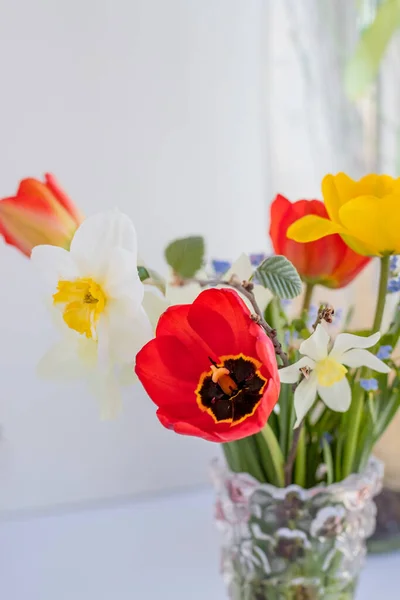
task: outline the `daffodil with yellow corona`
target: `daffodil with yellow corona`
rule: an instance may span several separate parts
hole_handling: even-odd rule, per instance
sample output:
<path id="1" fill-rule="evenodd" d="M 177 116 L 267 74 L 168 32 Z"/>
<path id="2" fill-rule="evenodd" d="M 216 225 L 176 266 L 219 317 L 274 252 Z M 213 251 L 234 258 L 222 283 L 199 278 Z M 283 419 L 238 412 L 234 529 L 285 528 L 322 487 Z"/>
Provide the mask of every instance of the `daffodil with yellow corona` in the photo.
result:
<path id="1" fill-rule="evenodd" d="M 342 172 L 335 175 L 326 175 L 322 182 L 322 192 L 329 219 L 314 215 L 307 215 L 291 225 L 287 232 L 287 236 L 297 242 L 311 242 L 333 234 L 340 234 L 349 247 L 360 255 L 381 257 L 400 253 L 400 178 L 396 179 L 386 175 L 369 174 L 358 181 L 352 179 Z"/>
<path id="2" fill-rule="evenodd" d="M 364 366 L 382 373 L 390 373 L 390 367 L 366 349 L 375 345 L 380 340 L 380 333 L 378 332 L 366 337 L 345 333 L 338 335 L 331 350 L 328 351 L 330 337 L 322 325 L 318 325 L 314 333 L 301 343 L 299 350 L 303 357 L 298 361 L 285 368 L 279 370 L 280 379 L 282 383 L 295 384 L 302 375 L 302 380 L 297 387 L 294 394 L 294 405 L 297 419 L 295 427 L 299 426 L 303 419 L 314 403 L 318 395 L 329 409 L 340 412 L 345 412 L 349 409 L 351 401 L 351 387 L 346 377 L 347 367 L 356 368 Z"/>
<path id="3" fill-rule="evenodd" d="M 120 407 L 119 385 L 126 371 L 132 371 L 137 352 L 151 339 L 153 332 L 149 317 L 143 308 L 144 288 L 137 271 L 137 245 L 135 228 L 127 216 L 116 210 L 96 215 L 85 220 L 74 234 L 69 251 L 59 247 L 46 245 L 38 246 L 32 251 L 32 260 L 43 276 L 48 299 L 52 305 L 52 309 L 58 311 L 63 335 L 61 341 L 47 353 L 41 363 L 41 371 L 48 371 L 54 376 L 58 373 L 73 377 L 81 377 L 86 375 L 91 385 L 101 396 L 103 417 L 114 416 Z"/>

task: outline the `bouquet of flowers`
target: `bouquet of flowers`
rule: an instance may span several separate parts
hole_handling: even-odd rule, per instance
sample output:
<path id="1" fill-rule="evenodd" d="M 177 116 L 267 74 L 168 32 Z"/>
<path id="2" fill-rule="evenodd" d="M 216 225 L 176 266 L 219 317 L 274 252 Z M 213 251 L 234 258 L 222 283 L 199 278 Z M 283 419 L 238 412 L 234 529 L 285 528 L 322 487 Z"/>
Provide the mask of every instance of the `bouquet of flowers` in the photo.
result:
<path id="1" fill-rule="evenodd" d="M 400 179 L 371 174 L 357 181 L 342 173 L 326 176 L 322 183 L 323 200 L 290 201 L 278 194 L 271 206 L 270 236 L 276 255 L 241 255 L 233 265 L 224 261 L 206 262 L 204 239 L 197 236 L 174 240 L 164 251 L 170 274 L 165 279 L 138 258 L 135 228 L 128 217 L 115 210 L 85 219 L 50 175 L 43 183 L 33 179 L 23 180 L 15 197 L 0 200 L 0 230 L 5 240 L 25 253 L 43 276 L 44 288 L 61 340 L 39 361 L 41 375 L 82 378 L 100 399 L 102 417 L 114 417 L 121 408 L 121 387 L 135 383 L 136 375 L 157 407 L 156 415 L 163 426 L 178 433 L 221 443 L 228 467 L 216 466 L 217 520 L 224 534 L 223 568 L 232 598 L 351 598 L 365 550 L 365 538 L 372 533 L 374 522 L 373 496 L 380 490 L 381 466 L 370 458 L 374 447 L 400 406 L 399 368 L 392 356 L 400 334 L 400 312 L 396 309 L 388 331 L 380 332 L 387 294 L 400 290 L 396 256 L 400 251 Z M 339 288 L 348 285 L 374 257 L 381 261 L 375 313 L 367 331 L 352 331 L 350 311 L 342 318 L 329 303 L 312 306 L 314 287 Z M 303 293 L 302 306 L 295 315 L 291 301 Z"/>

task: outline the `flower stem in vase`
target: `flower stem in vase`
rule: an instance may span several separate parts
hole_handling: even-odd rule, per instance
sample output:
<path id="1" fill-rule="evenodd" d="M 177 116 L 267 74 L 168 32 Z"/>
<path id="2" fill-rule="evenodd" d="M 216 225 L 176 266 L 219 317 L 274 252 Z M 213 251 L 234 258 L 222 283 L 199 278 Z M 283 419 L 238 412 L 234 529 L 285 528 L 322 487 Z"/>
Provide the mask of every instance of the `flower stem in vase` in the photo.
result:
<path id="1" fill-rule="evenodd" d="M 307 282 L 305 289 L 305 290 L 302 307 L 302 314 L 306 313 L 309 310 L 311 302 L 313 292 L 314 288 L 314 284 L 308 283 Z"/>
<path id="2" fill-rule="evenodd" d="M 380 273 L 380 277 L 377 302 L 374 321 L 372 331 L 373 333 L 379 330 L 381 326 L 383 317 L 386 300 L 390 266 L 390 255 L 381 257 Z"/>

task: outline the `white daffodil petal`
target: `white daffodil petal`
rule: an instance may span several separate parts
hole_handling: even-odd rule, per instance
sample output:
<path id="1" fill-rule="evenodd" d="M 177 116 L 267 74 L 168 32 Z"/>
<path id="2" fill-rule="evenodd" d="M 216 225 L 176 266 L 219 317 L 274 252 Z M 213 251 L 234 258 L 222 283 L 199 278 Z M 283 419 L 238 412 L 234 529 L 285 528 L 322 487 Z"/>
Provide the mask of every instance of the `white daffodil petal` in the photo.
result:
<path id="1" fill-rule="evenodd" d="M 76 351 L 76 346 L 69 344 L 66 340 L 62 340 L 53 345 L 44 355 L 40 360 L 37 366 L 36 370 L 39 377 L 44 379 L 65 381 L 79 379 L 85 375 L 85 367 L 79 360 Z"/>
<path id="2" fill-rule="evenodd" d="M 79 269 L 68 251 L 59 247 L 48 245 L 40 245 L 33 248 L 31 256 L 31 261 L 40 274 L 45 284 L 48 288 L 50 294 L 55 293 L 59 280 L 73 280 L 79 276 Z"/>
<path id="3" fill-rule="evenodd" d="M 249 256 L 244 253 L 242 253 L 223 277 L 224 280 L 227 281 L 234 275 L 238 277 L 240 281 L 246 281 L 250 278 L 253 273 L 253 268 Z"/>
<path id="4" fill-rule="evenodd" d="M 108 266 L 102 286 L 107 297 L 114 298 L 129 297 L 130 301 L 137 307 L 142 303 L 144 292 L 144 288 L 143 284 L 140 280 L 138 273 L 134 255 L 130 252 L 122 248 L 118 247 L 110 250 L 108 260 Z"/>
<path id="5" fill-rule="evenodd" d="M 129 302 L 125 300 L 113 301 L 113 302 L 108 314 L 109 356 L 113 362 L 120 363 L 131 363 L 133 368 L 133 363 L 138 352 L 153 336 L 153 330 L 149 319 L 142 306 L 134 312 Z M 100 343 L 100 333 L 99 335 L 99 345 Z"/>
<path id="6" fill-rule="evenodd" d="M 349 409 L 351 402 L 351 390 L 350 385 L 346 377 L 342 377 L 344 378 L 330 386 L 324 386 L 318 385 L 317 390 L 319 395 L 328 408 L 337 412 L 345 412 Z"/>
<path id="7" fill-rule="evenodd" d="M 288 366 L 278 370 L 280 381 L 284 383 L 292 384 L 297 382 L 301 374 L 300 371 L 301 368 L 308 367 L 312 370 L 315 366 L 315 362 L 307 356 L 302 358 L 298 361 Z"/>
<path id="8" fill-rule="evenodd" d="M 294 404 L 296 415 L 296 419 L 295 428 L 298 427 L 316 400 L 317 392 L 317 380 L 316 376 L 313 372 L 308 379 L 304 379 L 297 387 L 294 394 Z"/>
<path id="9" fill-rule="evenodd" d="M 71 254 L 79 266 L 83 276 L 87 276 L 97 279 L 103 277 L 107 268 L 109 252 L 118 246 L 132 253 L 133 264 L 137 266 L 137 238 L 135 229 L 129 217 L 117 210 L 103 212 L 87 218 L 77 230 L 71 243 L 70 250 Z"/>
<path id="10" fill-rule="evenodd" d="M 169 306 L 167 299 L 155 288 L 151 286 L 145 286 L 144 296 L 142 305 L 150 321 L 153 331 L 155 331 L 158 321 L 161 315 L 166 311 Z"/>
<path id="11" fill-rule="evenodd" d="M 373 334 L 373 335 L 365 337 L 347 333 L 343 333 L 338 335 L 335 341 L 332 349 L 329 356 L 336 360 L 341 361 L 341 356 L 346 352 L 351 349 L 364 348 L 368 348 L 374 346 L 379 340 L 381 335 L 379 331 Z"/>
<path id="12" fill-rule="evenodd" d="M 311 357 L 313 360 L 317 361 L 322 360 L 327 357 L 328 351 L 328 346 L 330 338 L 327 332 L 322 325 L 319 324 L 316 329 L 311 335 L 308 339 L 304 340 L 301 344 L 299 350 L 301 354 Z"/>
<path id="13" fill-rule="evenodd" d="M 92 338 L 97 342 L 97 359 L 98 367 L 102 370 L 107 370 L 111 357 L 111 350 L 110 315 L 113 315 L 113 311 L 107 310 L 101 314 L 100 318 L 96 325 L 95 331 L 93 333 L 96 335 Z"/>
<path id="14" fill-rule="evenodd" d="M 260 285 L 255 285 L 254 288 L 254 295 L 258 305 L 260 308 L 263 313 L 272 299 L 273 298 L 273 294 L 267 289 Z"/>
<path id="15" fill-rule="evenodd" d="M 78 359 L 85 368 L 87 373 L 97 368 L 98 358 L 98 347 L 96 341 L 85 336 L 73 333 L 75 334 Z"/>
<path id="16" fill-rule="evenodd" d="M 119 371 L 118 380 L 121 386 L 130 386 L 137 382 L 138 378 L 134 370 L 134 366 L 130 363 L 122 366 Z"/>
<path id="17" fill-rule="evenodd" d="M 98 399 L 100 406 L 100 416 L 101 420 L 110 420 L 116 418 L 120 412 L 122 407 L 122 399 L 120 387 L 116 375 L 112 366 L 104 370 L 99 369 L 95 372 L 92 375 L 88 382 L 92 394 Z"/>
<path id="18" fill-rule="evenodd" d="M 82 379 L 87 375 L 88 371 L 96 367 L 96 356 L 97 354 L 96 343 L 86 337 L 77 335 L 68 335 L 51 347 L 41 359 L 37 366 L 37 373 L 39 377 L 50 380 L 59 380 L 64 381 Z"/>
<path id="19" fill-rule="evenodd" d="M 341 363 L 347 366 L 355 368 L 365 366 L 374 370 L 381 373 L 389 373 L 391 369 L 389 366 L 379 359 L 369 351 L 364 349 L 355 349 L 345 352 L 341 357 Z"/>

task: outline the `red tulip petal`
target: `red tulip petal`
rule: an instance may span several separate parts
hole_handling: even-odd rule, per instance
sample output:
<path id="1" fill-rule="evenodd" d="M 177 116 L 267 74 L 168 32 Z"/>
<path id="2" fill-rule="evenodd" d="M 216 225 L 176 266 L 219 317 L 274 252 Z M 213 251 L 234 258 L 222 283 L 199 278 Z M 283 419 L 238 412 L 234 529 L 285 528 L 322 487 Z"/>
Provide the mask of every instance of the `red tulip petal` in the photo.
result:
<path id="1" fill-rule="evenodd" d="M 155 404 L 160 407 L 174 419 L 187 419 L 191 417 L 201 417 L 205 415 L 198 406 L 195 393 L 201 373 L 209 368 L 210 363 L 206 355 L 203 362 L 199 364 L 197 358 L 191 354 L 191 349 L 174 336 L 160 336 L 146 344 L 138 354 L 136 358 L 136 365 L 135 370 L 148 394 Z"/>
<path id="2" fill-rule="evenodd" d="M 330 287 L 339 288 L 346 286 L 362 271 L 371 260 L 371 257 L 362 256 L 357 254 L 351 249 L 341 240 L 344 247 L 343 250 L 343 254 L 336 268 L 333 272 L 331 278 L 331 283 Z"/>
<path id="3" fill-rule="evenodd" d="M 272 342 L 263 329 L 254 323 L 255 329 L 254 327 L 253 333 L 256 339 L 256 352 L 258 357 L 260 361 L 264 367 L 264 369 L 267 365 L 269 370 L 268 374 L 268 378 L 273 377 L 279 381 L 279 376 L 278 372 L 277 361 L 274 347 Z M 256 331 L 256 326 L 258 328 Z"/>
<path id="4" fill-rule="evenodd" d="M 10 233 L 3 222 L 1 222 L 1 215 L 0 218 L 0 234 L 4 239 L 6 243 L 15 247 L 24 254 L 28 257 L 30 257 L 32 248 L 31 245 L 22 239 L 18 240 L 11 232 Z M 1 206 L 1 201 L 0 204 Z"/>
<path id="5" fill-rule="evenodd" d="M 56 179 L 52 174 L 46 173 L 45 178 L 46 185 L 58 200 L 60 204 L 64 207 L 74 220 L 77 225 L 80 225 L 84 218 L 82 214 L 77 207 L 67 195 L 58 183 Z"/>
<path id="6" fill-rule="evenodd" d="M 58 203 L 57 199 L 52 192 L 44 183 L 32 178 L 28 178 L 21 181 L 20 185 L 17 192 L 17 196 L 13 200 L 26 209 L 36 212 L 39 211 L 50 215 L 54 215 L 54 208 L 57 207 Z"/>
<path id="7" fill-rule="evenodd" d="M 179 434 L 199 437 L 208 441 L 212 441 L 221 443 L 225 442 L 234 441 L 257 433 L 264 427 L 269 415 L 265 409 L 257 411 L 253 416 L 247 419 L 238 425 L 234 426 L 223 423 L 217 426 L 215 425 L 210 416 L 210 422 L 204 421 L 200 421 L 195 419 L 188 421 L 171 419 L 171 417 L 162 410 L 157 410 L 157 416 L 165 428 L 170 429 Z"/>
<path id="8" fill-rule="evenodd" d="M 188 315 L 193 305 L 179 305 L 169 307 L 161 316 L 157 325 L 156 334 L 157 338 L 170 335 L 178 338 L 189 348 L 194 360 L 199 360 L 201 365 L 203 365 L 206 357 L 209 369 L 210 363 L 209 357 L 218 362 L 218 357 L 207 344 L 203 337 L 201 331 L 200 335 L 194 330 L 188 320 Z"/>
<path id="9" fill-rule="evenodd" d="M 286 231 L 281 224 L 287 212 L 290 211 L 292 204 L 289 200 L 282 195 L 278 194 L 272 203 L 270 209 L 270 235 L 274 250 L 276 254 L 284 254 L 284 247 L 287 240 L 286 235 Z"/>
<path id="10" fill-rule="evenodd" d="M 195 300 L 188 313 L 188 321 L 192 328 L 199 333 L 208 346 L 212 349 L 217 356 L 233 355 L 242 353 L 250 357 L 255 357 L 255 341 L 250 332 L 250 328 L 254 323 L 251 319 L 249 310 L 236 291 L 228 289 L 210 289 L 201 293 Z"/>
<path id="11" fill-rule="evenodd" d="M 0 232 L 4 237 L 6 242 L 15 246 L 28 256 L 35 245 L 50 243 L 50 244 L 64 246 L 69 234 L 72 238 L 73 231 L 70 227 L 74 224 L 63 209 L 57 206 L 54 212 L 41 198 L 29 198 L 24 196 L 5 198 L 0 201 Z M 60 209 L 62 214 L 60 219 Z"/>
<path id="12" fill-rule="evenodd" d="M 192 424 L 184 421 L 172 422 L 162 411 L 158 410 L 156 414 L 159 420 L 163 426 L 174 431 L 174 432 L 179 434 L 197 437 L 210 441 L 220 443 L 223 441 L 220 436 L 217 432 L 211 430 L 207 431 Z"/>

